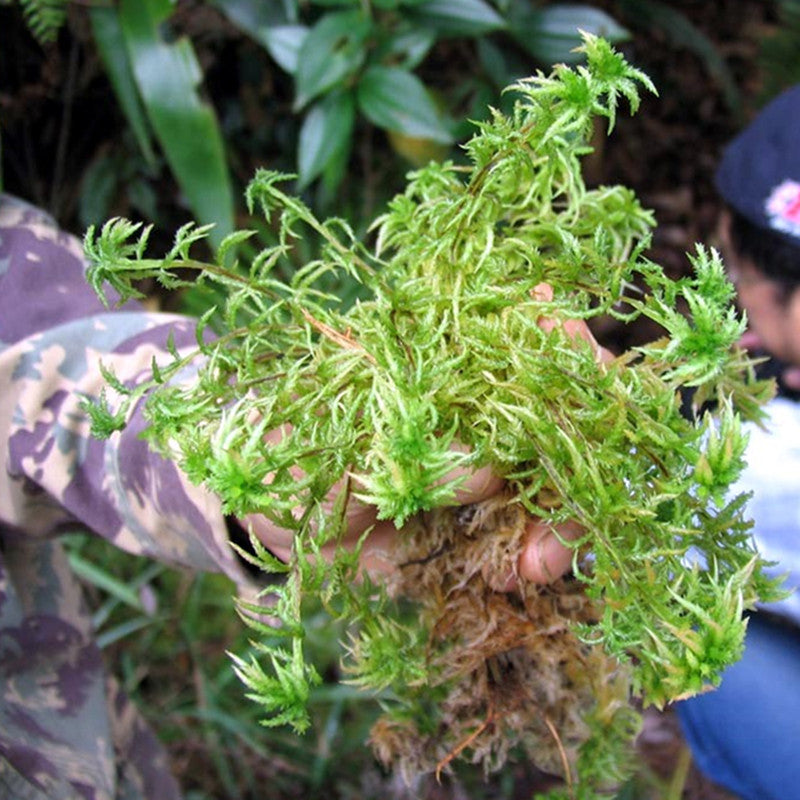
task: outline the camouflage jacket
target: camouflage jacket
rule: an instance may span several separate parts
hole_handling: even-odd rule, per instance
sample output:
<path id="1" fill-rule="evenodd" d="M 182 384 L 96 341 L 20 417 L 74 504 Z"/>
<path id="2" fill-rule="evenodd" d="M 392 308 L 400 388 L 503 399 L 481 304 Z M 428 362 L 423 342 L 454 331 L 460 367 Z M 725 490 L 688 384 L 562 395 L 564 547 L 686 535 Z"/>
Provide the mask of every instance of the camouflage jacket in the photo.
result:
<path id="1" fill-rule="evenodd" d="M 139 798 L 166 800 L 180 796 L 164 754 L 151 732 L 105 673 L 76 579 L 69 568 L 57 534 L 79 524 L 130 552 L 198 570 L 223 571 L 243 587 L 247 580 L 230 545 L 217 499 L 187 483 L 174 465 L 152 453 L 138 435 L 144 423 L 138 412 L 127 430 L 104 442 L 92 438 L 80 402 L 83 396 L 96 396 L 103 382 L 99 367 L 101 360 L 123 379 L 134 380 L 149 370 L 153 358 L 169 358 L 165 345 L 171 331 L 178 348 L 194 343 L 193 323 L 181 317 L 147 312 L 133 303 L 108 312 L 85 282 L 81 243 L 62 232 L 43 213 L 18 200 L 0 194 L 0 450 L 4 467 L 0 476 L 0 798 L 88 799 Z"/>

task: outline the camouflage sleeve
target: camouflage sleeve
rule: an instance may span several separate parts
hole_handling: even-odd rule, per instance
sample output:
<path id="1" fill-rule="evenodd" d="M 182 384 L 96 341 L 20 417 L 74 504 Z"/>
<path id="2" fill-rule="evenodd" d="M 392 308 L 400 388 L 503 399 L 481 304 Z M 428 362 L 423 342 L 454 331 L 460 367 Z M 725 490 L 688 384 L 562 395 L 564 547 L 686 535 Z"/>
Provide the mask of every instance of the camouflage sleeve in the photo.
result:
<path id="1" fill-rule="evenodd" d="M 173 464 L 154 455 L 138 437 L 144 422 L 138 412 L 128 429 L 104 442 L 92 439 L 80 401 L 83 394 L 97 395 L 102 384 L 100 359 L 125 380 L 139 380 L 164 353 L 169 333 L 179 347 L 194 343 L 193 327 L 185 318 L 148 313 L 135 304 L 109 314 L 85 283 L 81 244 L 59 231 L 45 215 L 30 206 L 0 195 L 0 452 L 4 469 L 0 470 L 0 796 L 22 800 L 177 800 L 180 794 L 164 752 L 142 719 L 105 673 L 81 592 L 56 534 L 80 524 L 128 551 L 199 570 L 223 571 L 249 594 L 248 583 L 228 541 L 225 523 L 217 499 L 189 484 Z"/>
<path id="2" fill-rule="evenodd" d="M 190 484 L 173 464 L 153 453 L 139 435 L 145 424 L 139 408 L 127 429 L 102 442 L 91 437 L 87 418 L 79 406 L 84 396 L 97 397 L 104 383 L 99 364 L 110 367 L 122 381 L 139 381 L 150 372 L 153 359 L 165 363 L 172 359 L 165 346 L 170 334 L 178 348 L 195 346 L 194 325 L 184 317 L 147 312 L 131 304 L 119 310 L 107 312 L 85 281 L 81 246 L 75 239 L 60 232 L 33 208 L 5 200 L 0 206 L 0 380 L 5 389 L 0 397 L 0 450 L 5 468 L 0 478 L 0 519 L 6 526 L 25 531 L 26 536 L 45 537 L 78 522 L 128 551 L 199 570 L 221 570 L 240 584 L 244 575 L 228 540 L 227 529 L 216 498 Z"/>

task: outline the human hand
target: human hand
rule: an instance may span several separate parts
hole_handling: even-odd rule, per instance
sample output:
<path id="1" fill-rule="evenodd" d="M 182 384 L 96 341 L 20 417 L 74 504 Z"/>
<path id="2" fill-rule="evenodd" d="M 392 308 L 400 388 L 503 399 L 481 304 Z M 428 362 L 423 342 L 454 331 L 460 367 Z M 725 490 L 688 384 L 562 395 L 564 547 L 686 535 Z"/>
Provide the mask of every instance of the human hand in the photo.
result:
<path id="1" fill-rule="evenodd" d="M 543 520 L 531 519 L 528 525 L 526 540 L 517 565 L 517 575 L 524 580 L 541 584 L 551 583 L 570 570 L 575 552 L 565 542 L 574 541 L 582 537 L 585 530 L 576 522 L 570 521 L 554 527 Z M 580 319 L 560 319 L 556 316 L 547 316 L 538 320 L 539 327 L 547 332 L 561 327 L 571 339 L 587 342 L 591 347 L 598 363 L 608 364 L 616 358 L 613 353 L 599 344 L 585 321 Z M 545 302 L 552 301 L 554 295 L 552 287 L 546 283 L 541 283 L 534 287 L 532 294 L 535 299 Z M 506 589 L 513 588 L 518 578 L 513 575 L 495 579 L 494 584 Z"/>
<path id="2" fill-rule="evenodd" d="M 325 557 L 332 557 L 336 547 L 355 548 L 363 536 L 361 552 L 361 565 L 370 574 L 390 573 L 395 567 L 392 557 L 395 542 L 401 531 L 389 520 L 379 520 L 376 506 L 364 503 L 353 494 L 358 484 L 351 478 L 339 482 L 333 488 L 325 505 L 332 510 L 343 491 L 348 494 L 345 507 L 345 535 L 336 541 L 327 543 L 320 548 Z M 443 479 L 447 482 L 461 479 L 462 483 L 454 492 L 453 505 L 458 506 L 470 505 L 488 499 L 502 491 L 505 482 L 485 466 L 472 472 L 457 468 Z M 295 532 L 279 526 L 265 516 L 254 514 L 245 517 L 242 521 L 268 550 L 281 560 L 289 561 Z"/>
<path id="3" fill-rule="evenodd" d="M 615 357 L 613 353 L 599 344 L 585 321 L 581 319 L 561 319 L 555 315 L 540 318 L 538 323 L 540 328 L 547 332 L 560 328 L 564 330 L 570 338 L 587 342 L 592 348 L 599 363 L 610 363 Z M 540 283 L 533 288 L 532 293 L 534 299 L 544 302 L 549 302 L 553 300 L 554 295 L 552 287 L 546 283 Z"/>
<path id="4" fill-rule="evenodd" d="M 489 583 L 500 592 L 512 590 L 519 580 L 545 584 L 554 581 L 568 571 L 571 565 L 573 553 L 562 541 L 580 538 L 583 531 L 579 525 L 570 522 L 554 527 L 544 521 L 532 518 L 528 522 L 523 548 L 518 557 L 516 570 L 509 575 L 486 576 Z M 321 549 L 322 555 L 332 557 L 336 547 L 354 548 L 368 530 L 361 549 L 361 564 L 366 572 L 374 576 L 389 573 L 396 568 L 391 556 L 397 539 L 403 533 L 389 520 L 378 520 L 376 508 L 350 496 L 345 507 L 346 533 L 339 541 L 325 544 Z M 503 491 L 505 482 L 485 466 L 467 474 L 455 494 L 453 505 L 466 506 L 486 501 Z M 250 515 L 242 521 L 266 548 L 279 559 L 286 561 L 290 558 L 294 533 L 277 525 L 263 515 Z M 455 471 L 447 480 L 459 477 Z M 339 485 L 339 491 L 347 491 L 346 487 Z M 335 502 L 336 490 L 330 504 Z"/>
<path id="5" fill-rule="evenodd" d="M 551 583 L 570 570 L 574 551 L 565 543 L 583 536 L 583 528 L 573 521 L 554 526 L 540 519 L 531 518 L 528 523 L 523 546 L 514 571 L 508 575 L 486 576 L 490 584 L 500 591 L 512 590 L 519 580 L 543 584 Z M 355 547 L 366 531 L 361 552 L 361 566 L 370 574 L 387 574 L 395 568 L 391 555 L 397 538 L 402 533 L 390 520 L 379 520 L 376 508 L 351 495 L 350 483 L 342 482 L 332 490 L 328 504 L 331 509 L 341 491 L 348 492 L 345 514 L 346 534 L 338 541 L 328 543 L 321 548 L 322 555 L 331 556 L 336 547 Z M 472 505 L 489 499 L 503 491 L 504 481 L 486 466 L 470 472 L 456 470 L 444 478 L 448 482 L 461 477 L 462 483 L 455 492 L 453 505 Z M 261 515 L 251 515 L 244 520 L 258 539 L 279 559 L 289 560 L 294 533 L 279 526 Z M 560 327 L 573 339 L 589 343 L 599 363 L 609 363 L 615 355 L 599 345 L 585 321 L 573 319 L 562 320 L 555 316 L 540 318 L 538 325 L 547 332 Z M 542 283 L 533 288 L 534 298 L 548 303 L 554 297 L 550 284 Z M 269 434 L 277 440 L 283 435 L 280 431 Z"/>

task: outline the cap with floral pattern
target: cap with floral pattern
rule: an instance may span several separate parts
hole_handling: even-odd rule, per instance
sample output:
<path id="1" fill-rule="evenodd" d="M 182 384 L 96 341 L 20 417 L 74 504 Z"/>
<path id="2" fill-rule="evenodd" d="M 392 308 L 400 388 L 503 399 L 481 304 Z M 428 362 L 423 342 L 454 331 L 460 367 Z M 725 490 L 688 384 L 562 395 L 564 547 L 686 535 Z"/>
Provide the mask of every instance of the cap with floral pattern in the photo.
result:
<path id="1" fill-rule="evenodd" d="M 752 123 L 730 142 L 724 153 L 716 174 L 717 189 L 728 204 L 757 226 L 770 229 L 796 243 L 800 243 L 800 84 L 783 92 L 762 109 Z"/>

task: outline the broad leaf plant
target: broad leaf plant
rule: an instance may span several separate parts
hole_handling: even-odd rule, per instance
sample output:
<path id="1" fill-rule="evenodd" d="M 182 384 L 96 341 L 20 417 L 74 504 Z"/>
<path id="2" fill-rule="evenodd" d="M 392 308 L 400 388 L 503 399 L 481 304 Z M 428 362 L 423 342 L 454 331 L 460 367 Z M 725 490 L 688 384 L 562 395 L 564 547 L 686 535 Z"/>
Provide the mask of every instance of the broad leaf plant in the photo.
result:
<path id="1" fill-rule="evenodd" d="M 197 348 L 156 367 L 150 382 L 126 387 L 109 374 L 108 395 L 89 407 L 97 434 L 108 435 L 123 425 L 134 404 L 145 401 L 149 440 L 197 482 L 216 492 L 231 515 L 261 514 L 294 533 L 291 559 L 281 562 L 255 540 L 248 557 L 276 578 L 267 588 L 274 620 L 265 621 L 260 605 L 243 607 L 261 656 L 233 656 L 235 668 L 270 724 L 307 728 L 306 700 L 320 676 L 304 654 L 303 605 L 313 597 L 348 628 L 342 658 L 343 679 L 378 694 L 384 713 L 370 735 L 377 756 L 406 775 L 455 769 L 461 759 L 495 770 L 519 752 L 565 782 L 553 796 L 592 797 L 625 779 L 640 718 L 637 701 L 658 706 L 712 688 L 742 651 L 746 610 L 779 594 L 752 544 L 744 497 L 727 491 L 743 467 L 746 441 L 740 420 L 757 418 L 771 387 L 754 379 L 751 361 L 735 346 L 746 324 L 733 308 L 733 291 L 717 252 L 698 245 L 687 277 L 672 279 L 645 256 L 655 219 L 624 186 L 586 187 L 580 171 L 598 117 L 611 132 L 622 100 L 636 111 L 640 88 L 654 90 L 650 80 L 601 38 L 584 35 L 585 66 L 560 66 L 510 86 L 517 99 L 509 116 L 494 110 L 465 146 L 469 166 L 434 162 L 409 176 L 408 186 L 374 223 L 372 245 L 358 241 L 343 219 L 318 220 L 305 204 L 281 189 L 290 176 L 260 170 L 246 190 L 251 213 L 261 212 L 280 230 L 279 242 L 243 265 L 233 257 L 248 230 L 225 238 L 212 263 L 199 262 L 191 253 L 209 228 L 186 225 L 164 259 L 147 256 L 147 230 L 120 218 L 86 234 L 91 282 L 100 293 L 106 282 L 128 298 L 144 276 L 175 288 L 194 280 L 222 285 L 228 299 L 198 324 Z M 512 592 L 496 592 L 487 576 L 513 569 L 531 516 L 554 526 L 571 520 L 582 525 L 570 573 L 547 587 L 520 581 Z M 345 533 L 345 505 L 356 500 L 370 504 L 400 528 L 392 554 L 396 569 L 385 581 L 359 575 L 358 551 L 336 546 Z M 648 319 L 664 329 L 661 338 L 605 361 L 563 325 L 540 322 L 603 319 L 629 324 Z M 472 507 L 454 504 L 461 474 L 487 466 L 506 480 L 503 494 Z M 312 233 L 324 241 L 320 256 L 285 281 L 276 278 L 275 268 L 299 239 Z M 348 306 L 323 287 L 332 274 L 360 282 L 362 299 Z M 212 314 L 224 320 L 222 333 L 207 336 Z"/>

